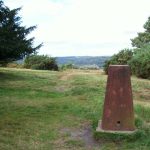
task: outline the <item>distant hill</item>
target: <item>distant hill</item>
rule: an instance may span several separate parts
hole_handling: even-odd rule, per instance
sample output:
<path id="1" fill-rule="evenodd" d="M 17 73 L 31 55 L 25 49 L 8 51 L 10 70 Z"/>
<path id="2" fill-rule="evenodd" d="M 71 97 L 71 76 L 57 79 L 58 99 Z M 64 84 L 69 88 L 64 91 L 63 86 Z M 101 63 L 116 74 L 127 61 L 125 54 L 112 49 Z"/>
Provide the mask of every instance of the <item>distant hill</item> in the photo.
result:
<path id="1" fill-rule="evenodd" d="M 70 63 L 75 65 L 76 66 L 80 67 L 83 66 L 89 66 L 87 65 L 91 66 L 91 65 L 95 66 L 95 65 L 99 67 L 100 68 L 102 68 L 104 64 L 104 62 L 110 58 L 109 56 L 70 56 L 68 57 L 56 57 L 56 60 L 59 65 L 68 64 Z"/>
<path id="2" fill-rule="evenodd" d="M 92 67 L 96 68 L 94 67 L 102 68 L 104 64 L 104 62 L 110 58 L 109 56 L 70 56 L 66 57 L 55 57 L 58 64 L 58 65 L 71 64 L 72 64 L 80 68 L 84 67 L 88 67 L 87 68 L 89 67 L 92 68 Z M 16 61 L 18 64 L 22 64 L 24 63 L 24 59 Z"/>

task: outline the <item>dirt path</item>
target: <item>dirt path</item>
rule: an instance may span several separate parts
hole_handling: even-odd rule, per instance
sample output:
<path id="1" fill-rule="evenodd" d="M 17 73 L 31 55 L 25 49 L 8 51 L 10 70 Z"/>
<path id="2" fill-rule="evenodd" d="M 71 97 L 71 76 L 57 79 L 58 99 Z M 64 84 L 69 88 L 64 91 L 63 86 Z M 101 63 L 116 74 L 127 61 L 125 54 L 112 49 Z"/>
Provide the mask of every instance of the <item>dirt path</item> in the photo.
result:
<path id="1" fill-rule="evenodd" d="M 59 79 L 62 80 L 68 80 L 72 78 L 74 77 L 72 76 L 81 75 L 89 75 L 93 74 L 97 75 L 98 74 L 102 74 L 102 71 L 100 70 L 85 70 L 84 73 L 82 69 L 82 71 L 78 70 L 72 70 L 74 69 L 71 70 L 62 72 L 62 74 L 61 74 Z"/>
<path id="2" fill-rule="evenodd" d="M 84 148 L 87 150 L 93 150 L 93 149 L 95 150 L 100 149 L 101 145 L 101 143 L 100 143 L 94 139 L 92 129 L 93 128 L 89 125 L 85 127 L 80 129 L 75 129 L 65 128 L 61 130 L 62 135 L 63 134 L 67 134 L 69 135 L 68 140 L 71 141 L 69 140 L 78 141 L 82 141 L 84 145 Z"/>

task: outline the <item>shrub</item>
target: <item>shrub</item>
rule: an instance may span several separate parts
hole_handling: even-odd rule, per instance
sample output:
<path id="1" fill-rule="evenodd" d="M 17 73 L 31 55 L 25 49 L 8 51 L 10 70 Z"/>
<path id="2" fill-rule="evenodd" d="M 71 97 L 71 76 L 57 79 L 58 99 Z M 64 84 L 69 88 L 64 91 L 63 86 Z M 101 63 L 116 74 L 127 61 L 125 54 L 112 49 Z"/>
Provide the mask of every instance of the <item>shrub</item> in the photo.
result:
<path id="1" fill-rule="evenodd" d="M 74 64 L 68 63 L 69 64 L 64 64 L 60 67 L 61 69 L 61 70 L 74 69 L 75 65 L 74 67 Z"/>
<path id="2" fill-rule="evenodd" d="M 42 70 L 56 70 L 56 71 L 58 70 L 58 66 L 56 62 L 55 58 L 50 57 L 46 55 L 47 56 L 41 55 L 30 55 L 32 56 L 27 56 L 24 63 L 24 67 L 27 68 Z"/>
<path id="3" fill-rule="evenodd" d="M 104 66 L 103 65 L 105 73 L 107 74 L 108 73 L 108 69 L 109 65 L 124 65 L 128 64 L 128 61 L 131 60 L 131 59 L 133 55 L 133 54 L 132 50 L 128 49 L 124 49 L 122 50 L 117 54 L 113 55 L 109 60 L 105 61 Z"/>
<path id="4" fill-rule="evenodd" d="M 132 73 L 136 75 L 138 77 L 144 78 L 146 79 L 150 79 L 150 46 L 145 46 L 145 47 L 138 49 L 135 50 L 135 53 L 133 57 L 129 62 L 129 64 L 131 67 Z"/>
<path id="5" fill-rule="evenodd" d="M 23 68 L 24 67 L 23 64 L 19 64 L 14 62 L 10 63 L 9 62 L 6 66 L 6 67 L 11 68 Z"/>

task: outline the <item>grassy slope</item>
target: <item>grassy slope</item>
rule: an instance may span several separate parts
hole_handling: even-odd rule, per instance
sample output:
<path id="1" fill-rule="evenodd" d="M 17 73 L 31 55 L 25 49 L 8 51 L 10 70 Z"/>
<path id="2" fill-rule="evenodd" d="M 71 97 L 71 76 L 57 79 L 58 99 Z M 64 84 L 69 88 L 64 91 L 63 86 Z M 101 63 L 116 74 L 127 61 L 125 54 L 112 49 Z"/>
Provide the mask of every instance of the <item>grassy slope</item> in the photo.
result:
<path id="1" fill-rule="evenodd" d="M 87 149 L 89 141 L 88 142 L 82 132 L 87 128 L 92 128 L 92 123 L 94 128 L 101 116 L 106 83 L 106 76 L 101 74 L 99 71 L 70 71 L 58 72 L 25 70 L 0 68 L 0 149 L 16 149 L 23 149 L 27 150 L 40 149 Z M 100 145 L 93 145 L 93 149 L 112 149 L 135 149 L 137 150 L 142 149 L 148 150 L 150 146 L 150 133 L 148 125 L 141 125 L 150 122 L 150 81 L 134 78 L 132 80 L 135 111 L 137 118 L 136 124 L 140 127 L 140 131 L 133 140 L 126 140 L 117 139 L 117 141 L 113 139 L 100 139 Z"/>

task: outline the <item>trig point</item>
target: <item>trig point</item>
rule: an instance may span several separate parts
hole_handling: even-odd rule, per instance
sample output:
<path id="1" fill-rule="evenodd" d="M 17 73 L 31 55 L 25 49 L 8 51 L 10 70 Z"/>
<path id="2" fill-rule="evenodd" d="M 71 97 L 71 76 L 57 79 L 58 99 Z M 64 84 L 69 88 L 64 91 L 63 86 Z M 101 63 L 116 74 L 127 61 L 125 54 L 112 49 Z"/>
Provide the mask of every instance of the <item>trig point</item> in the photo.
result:
<path id="1" fill-rule="evenodd" d="M 99 124 L 97 130 L 97 131 L 104 132 L 111 132 L 115 131 L 122 132 L 129 132 L 129 133 L 135 130 L 134 119 L 133 102 L 132 97 L 132 93 L 130 77 L 130 69 L 128 65 L 110 65 L 108 71 L 108 77 L 106 91 L 105 99 L 104 104 L 102 120 Z"/>

